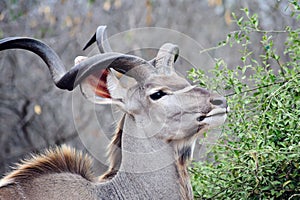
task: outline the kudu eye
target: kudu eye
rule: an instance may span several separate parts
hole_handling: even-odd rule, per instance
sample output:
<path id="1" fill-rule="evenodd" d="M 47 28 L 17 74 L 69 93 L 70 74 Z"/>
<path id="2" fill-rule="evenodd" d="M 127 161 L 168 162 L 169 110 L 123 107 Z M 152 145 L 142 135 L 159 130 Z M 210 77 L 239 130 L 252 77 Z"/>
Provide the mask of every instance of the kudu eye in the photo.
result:
<path id="1" fill-rule="evenodd" d="M 166 93 L 161 90 L 158 91 L 150 95 L 150 98 L 153 100 L 157 100 L 161 98 L 166 95 L 168 94 Z"/>

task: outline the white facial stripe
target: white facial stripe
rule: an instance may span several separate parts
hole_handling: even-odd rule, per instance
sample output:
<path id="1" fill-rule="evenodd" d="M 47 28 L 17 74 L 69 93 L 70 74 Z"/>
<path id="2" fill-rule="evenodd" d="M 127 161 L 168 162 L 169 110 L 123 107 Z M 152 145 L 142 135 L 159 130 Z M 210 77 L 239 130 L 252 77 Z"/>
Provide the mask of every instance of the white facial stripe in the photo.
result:
<path id="1" fill-rule="evenodd" d="M 174 92 L 169 89 L 170 88 L 165 87 L 153 88 L 146 93 L 148 95 L 152 94 L 159 91 L 160 90 L 161 90 L 168 94 L 178 94 L 185 93 L 195 88 L 196 87 L 198 86 L 195 85 L 193 86 L 188 86 L 180 90 L 176 91 L 174 91 Z"/>
<path id="2" fill-rule="evenodd" d="M 189 86 L 177 91 L 173 92 L 173 94 L 179 94 L 187 92 L 195 88 L 196 87 L 198 86 L 195 85 L 193 86 Z"/>

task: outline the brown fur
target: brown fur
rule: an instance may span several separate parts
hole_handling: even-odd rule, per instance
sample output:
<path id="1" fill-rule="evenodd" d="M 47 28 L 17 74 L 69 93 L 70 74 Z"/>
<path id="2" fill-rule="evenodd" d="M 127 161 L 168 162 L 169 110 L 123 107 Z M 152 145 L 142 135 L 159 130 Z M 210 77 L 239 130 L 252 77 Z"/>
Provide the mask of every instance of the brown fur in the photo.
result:
<path id="1" fill-rule="evenodd" d="M 194 137 L 193 137 L 186 141 L 178 141 L 174 143 L 175 154 L 176 162 L 176 166 L 179 179 L 180 191 L 180 195 L 183 200 L 188 200 L 193 199 L 193 193 L 191 184 L 190 179 L 187 168 L 192 158 L 192 144 L 196 139 L 195 135 Z"/>
<path id="2" fill-rule="evenodd" d="M 93 179 L 92 166 L 92 161 L 88 155 L 83 156 L 82 152 L 78 152 L 78 151 L 70 147 L 64 146 L 53 148 L 55 149 L 46 150 L 45 153 L 38 155 L 34 155 L 29 159 L 24 160 L 17 164 L 14 170 L 3 178 L 1 181 L 0 187 L 8 184 L 15 183 L 20 183 L 23 181 L 29 180 L 47 174 L 60 173 L 67 172 L 77 174 L 90 181 L 94 180 Z"/>
<path id="3" fill-rule="evenodd" d="M 192 187 L 190 181 L 190 179 L 187 168 L 188 162 L 187 162 L 183 164 L 180 163 L 179 160 L 176 161 L 177 171 L 179 175 L 180 193 L 182 199 L 184 200 L 188 200 L 193 199 L 193 194 Z"/>
<path id="4" fill-rule="evenodd" d="M 121 119 L 116 130 L 116 132 L 113 137 L 109 146 L 108 147 L 108 155 L 109 165 L 110 163 L 109 168 L 99 179 L 101 181 L 105 181 L 110 179 L 114 177 L 117 173 L 119 169 L 121 162 L 122 158 L 121 147 L 121 141 L 123 129 L 124 122 L 125 116 L 124 114 Z"/>

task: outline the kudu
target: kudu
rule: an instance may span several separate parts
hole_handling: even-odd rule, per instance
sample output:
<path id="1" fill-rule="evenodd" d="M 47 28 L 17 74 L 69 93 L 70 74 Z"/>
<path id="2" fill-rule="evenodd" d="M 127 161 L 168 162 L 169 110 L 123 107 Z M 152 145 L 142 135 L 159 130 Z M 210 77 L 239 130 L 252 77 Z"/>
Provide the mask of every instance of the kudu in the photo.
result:
<path id="1" fill-rule="evenodd" d="M 193 199 L 192 190 L 187 170 L 187 166 L 192 156 L 195 140 L 210 128 L 223 124 L 228 110 L 226 100 L 222 97 L 197 86 L 193 86 L 186 80 L 177 74 L 174 69 L 174 63 L 178 56 L 178 47 L 169 43 L 163 45 L 154 59 L 148 61 L 136 56 L 112 52 L 109 44 L 106 39 L 105 27 L 100 26 L 85 48 L 97 41 L 100 54 L 87 58 L 77 58 L 74 66 L 67 72 L 60 59 L 52 49 L 42 42 L 31 38 L 13 37 L 0 40 L 0 50 L 13 49 L 17 48 L 32 51 L 41 57 L 48 66 L 56 86 L 62 89 L 72 90 L 79 85 L 84 96 L 97 104 L 111 104 L 115 105 L 124 112 L 109 148 L 110 168 L 99 180 L 94 177 L 91 170 L 92 163 L 90 158 L 71 148 L 64 146 L 48 150 L 43 154 L 33 156 L 17 165 L 16 169 L 5 176 L 0 182 L 0 199 L 121 199 Z"/>

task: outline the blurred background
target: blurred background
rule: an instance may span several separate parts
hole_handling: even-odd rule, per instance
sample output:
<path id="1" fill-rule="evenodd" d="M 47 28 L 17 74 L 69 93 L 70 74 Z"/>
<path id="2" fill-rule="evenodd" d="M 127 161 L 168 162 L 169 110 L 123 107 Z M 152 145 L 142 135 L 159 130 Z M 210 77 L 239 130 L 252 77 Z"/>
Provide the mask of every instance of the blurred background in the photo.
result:
<path id="1" fill-rule="evenodd" d="M 143 42 L 151 43 L 151 48 L 158 48 L 165 42 L 179 43 L 180 50 L 184 58 L 179 60 L 175 67 L 186 77 L 186 71 L 193 67 L 208 70 L 214 66 L 214 58 L 224 57 L 229 65 L 237 65 L 241 61 L 237 59 L 240 49 L 230 48 L 215 48 L 221 40 L 225 40 L 228 33 L 238 29 L 232 21 L 231 13 L 235 12 L 238 16 L 242 7 L 248 7 L 251 13 L 257 12 L 261 19 L 260 28 L 266 30 L 284 30 L 286 25 L 297 26 L 296 22 L 287 17 L 290 13 L 288 1 L 272 0 L 254 0 L 250 1 L 234 0 L 92 0 L 47 0 L 43 1 L 31 0 L 0 0 L 0 38 L 11 36 L 26 36 L 41 39 L 55 50 L 65 64 L 68 69 L 73 65 L 74 58 L 79 55 L 91 55 L 93 48 L 83 53 L 82 48 L 94 33 L 98 25 L 107 25 L 108 36 L 121 34 L 121 36 L 112 38 L 112 48 L 117 51 L 143 48 Z M 117 117 L 109 106 L 95 106 L 83 99 L 77 89 L 73 92 L 62 91 L 56 88 L 53 83 L 47 68 L 40 58 L 31 53 L 20 50 L 8 50 L 0 53 L 0 175 L 8 171 L 10 166 L 21 158 L 26 158 L 30 152 L 38 152 L 47 147 L 66 143 L 91 154 L 95 159 L 95 174 L 100 174 L 106 169 L 105 160 L 105 151 L 107 144 L 113 133 Z M 136 30 L 133 35 L 123 31 L 146 27 L 162 27 L 154 36 L 149 29 L 140 33 Z M 177 36 L 175 42 L 163 35 L 165 33 L 171 34 L 175 32 L 189 39 L 181 41 Z M 285 38 L 284 34 L 277 34 L 274 39 L 278 52 Z M 205 147 L 195 153 L 196 159 L 205 159 Z M 253 44 L 254 51 L 262 51 L 262 47 Z M 150 59 L 155 53 L 149 53 L 145 58 Z M 188 42 L 194 43 L 188 46 Z"/>

